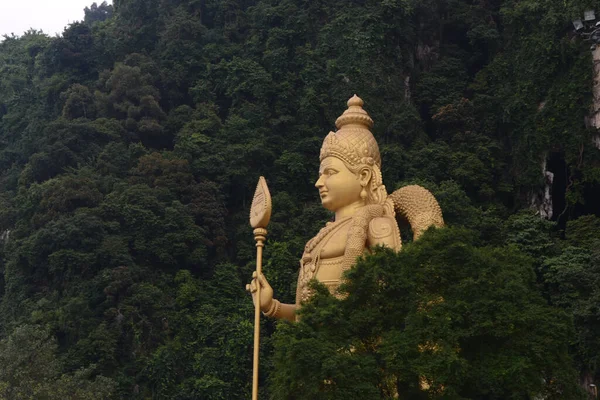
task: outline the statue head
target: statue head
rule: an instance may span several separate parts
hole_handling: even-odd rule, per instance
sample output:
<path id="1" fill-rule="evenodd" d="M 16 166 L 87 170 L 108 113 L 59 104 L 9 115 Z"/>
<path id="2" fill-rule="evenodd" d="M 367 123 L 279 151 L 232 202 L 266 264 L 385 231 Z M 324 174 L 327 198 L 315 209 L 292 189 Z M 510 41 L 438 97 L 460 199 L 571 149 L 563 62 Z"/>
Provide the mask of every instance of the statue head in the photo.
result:
<path id="1" fill-rule="evenodd" d="M 368 114 L 362 107 L 364 103 L 358 96 L 354 95 L 348 102 L 348 108 L 336 121 L 337 132 L 330 132 L 324 140 L 320 153 L 321 166 L 320 171 L 321 176 L 315 185 L 319 187 L 326 178 L 328 180 L 326 196 L 321 196 L 323 205 L 334 212 L 337 207 L 361 200 L 366 204 L 383 204 L 388 196 L 382 181 L 381 170 L 381 160 L 378 145 L 370 130 L 373 126 L 373 121 Z M 327 178 L 329 173 L 335 173 L 335 177 Z"/>

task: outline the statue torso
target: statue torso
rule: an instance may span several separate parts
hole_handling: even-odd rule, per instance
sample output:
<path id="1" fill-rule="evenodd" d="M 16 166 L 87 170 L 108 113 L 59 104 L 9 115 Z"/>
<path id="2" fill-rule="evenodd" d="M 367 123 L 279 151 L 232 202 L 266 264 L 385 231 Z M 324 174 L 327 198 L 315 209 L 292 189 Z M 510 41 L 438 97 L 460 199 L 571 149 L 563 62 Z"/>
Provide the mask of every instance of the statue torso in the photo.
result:
<path id="1" fill-rule="evenodd" d="M 309 299 L 311 295 L 308 284 L 314 277 L 328 288 L 333 295 L 340 284 L 343 272 L 351 266 L 344 264 L 349 262 L 344 258 L 348 241 L 348 236 L 352 223 L 352 217 L 348 217 L 339 221 L 329 223 L 321 229 L 319 233 L 307 243 L 300 264 L 296 300 L 297 305 Z M 399 233 L 395 219 L 390 217 L 383 217 L 372 220 L 368 227 L 369 233 L 368 243 L 364 243 L 364 250 L 373 245 L 382 244 L 395 248 L 399 248 Z M 381 220 L 384 225 L 391 226 L 395 228 L 387 231 L 387 235 L 383 235 L 375 229 L 381 224 L 373 224 L 374 220 Z M 398 239 L 398 244 L 396 247 L 394 239 L 396 235 Z"/>
<path id="2" fill-rule="evenodd" d="M 342 264 L 348 232 L 350 226 L 351 218 L 346 218 L 339 221 L 327 223 L 319 232 L 319 233 L 306 244 L 302 258 L 300 261 L 300 268 L 296 296 L 296 304 L 298 305 L 302 302 L 308 300 L 311 294 L 308 285 L 311 279 L 316 278 L 327 286 L 333 293 L 339 284 L 342 271 Z"/>

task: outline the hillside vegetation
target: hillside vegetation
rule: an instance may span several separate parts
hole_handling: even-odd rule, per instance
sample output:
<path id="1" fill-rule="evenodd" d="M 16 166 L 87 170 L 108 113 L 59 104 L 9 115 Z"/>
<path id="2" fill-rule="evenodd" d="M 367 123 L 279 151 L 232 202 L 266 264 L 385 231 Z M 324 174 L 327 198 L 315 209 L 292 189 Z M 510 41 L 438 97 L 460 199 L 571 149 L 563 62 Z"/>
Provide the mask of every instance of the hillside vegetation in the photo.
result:
<path id="1" fill-rule="evenodd" d="M 600 151 L 594 141 L 598 133 L 584 124 L 592 103 L 593 72 L 590 45 L 574 34 L 571 20 L 600 2 L 573 0 L 114 0 L 114 5 L 94 4 L 85 9 L 85 20 L 69 25 L 59 37 L 36 31 L 5 37 L 0 47 L 0 399 L 246 399 L 251 396 L 253 304 L 244 289 L 252 274 L 255 248 L 247 215 L 258 176 L 267 177 L 274 207 L 265 256 L 265 272 L 281 301 L 293 301 L 299 257 L 305 244 L 332 215 L 322 209 L 315 188 L 320 144 L 355 92 L 365 101 L 382 152 L 384 181 L 389 191 L 412 182 L 429 188 L 439 200 L 448 228 L 429 233 L 413 244 L 409 228 L 403 227 L 405 248 L 399 255 L 382 250 L 360 262 L 348 280 L 349 297 L 337 301 L 322 290 L 304 310 L 300 324 L 263 323 L 261 399 L 376 399 L 380 398 L 477 399 L 584 398 L 590 383 L 600 384 Z M 552 204 L 541 204 L 549 173 Z"/>

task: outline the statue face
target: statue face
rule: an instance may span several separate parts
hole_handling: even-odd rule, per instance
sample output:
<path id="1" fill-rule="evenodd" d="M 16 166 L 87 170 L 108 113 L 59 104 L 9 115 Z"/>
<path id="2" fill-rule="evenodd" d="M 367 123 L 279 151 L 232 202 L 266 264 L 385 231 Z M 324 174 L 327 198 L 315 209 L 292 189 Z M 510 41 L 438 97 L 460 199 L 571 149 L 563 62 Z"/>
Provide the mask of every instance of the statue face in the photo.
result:
<path id="1" fill-rule="evenodd" d="M 334 212 L 343 207 L 361 200 L 360 194 L 362 187 L 358 175 L 348 169 L 342 160 L 331 156 L 323 159 L 320 165 L 319 174 L 319 178 L 315 184 L 319 192 L 323 206 L 327 209 Z"/>

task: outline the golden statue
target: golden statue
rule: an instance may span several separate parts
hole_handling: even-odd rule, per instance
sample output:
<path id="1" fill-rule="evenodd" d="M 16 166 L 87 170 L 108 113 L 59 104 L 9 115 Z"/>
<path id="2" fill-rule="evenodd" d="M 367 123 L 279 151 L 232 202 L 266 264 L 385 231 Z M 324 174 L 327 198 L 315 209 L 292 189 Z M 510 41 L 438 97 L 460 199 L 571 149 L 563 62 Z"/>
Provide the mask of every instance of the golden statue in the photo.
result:
<path id="1" fill-rule="evenodd" d="M 363 108 L 363 101 L 355 95 L 348 102 L 348 108 L 336 121 L 337 132 L 330 132 L 324 140 L 320 153 L 319 177 L 315 185 L 319 192 L 322 204 L 327 209 L 335 213 L 335 220 L 328 223 L 306 244 L 300 265 L 295 304 L 284 304 L 273 298 L 273 291 L 263 274 L 254 273 L 252 282 L 246 287 L 252 294 L 256 306 L 256 286 L 260 284 L 260 308 L 266 316 L 294 321 L 296 317 L 296 311 L 302 303 L 310 298 L 311 294 L 308 284 L 313 277 L 328 287 L 334 295 L 341 282 L 343 273 L 354 265 L 357 258 L 374 246 L 383 245 L 398 251 L 401 247 L 401 239 L 396 216 L 406 219 L 411 226 L 416 240 L 429 226 L 440 226 L 444 224 L 440 207 L 431 193 L 422 187 L 414 185 L 402 187 L 389 196 L 382 181 L 379 147 L 370 130 L 374 122 Z"/>

